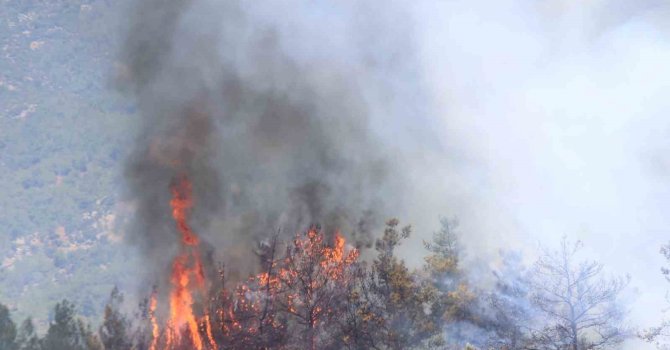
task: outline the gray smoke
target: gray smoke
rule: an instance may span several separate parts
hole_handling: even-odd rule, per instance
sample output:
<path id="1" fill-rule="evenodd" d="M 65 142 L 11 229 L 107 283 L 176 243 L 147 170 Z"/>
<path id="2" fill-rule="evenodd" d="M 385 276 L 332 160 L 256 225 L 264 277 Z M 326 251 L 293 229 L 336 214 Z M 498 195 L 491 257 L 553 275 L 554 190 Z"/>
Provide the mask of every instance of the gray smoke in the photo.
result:
<path id="1" fill-rule="evenodd" d="M 389 4 L 380 16 L 372 2 L 315 4 L 309 1 L 272 1 L 255 3 L 229 0 L 176 1 L 144 0 L 133 6 L 122 56 L 126 69 L 123 79 L 136 98 L 140 113 L 139 136 L 126 170 L 130 197 L 138 208 L 131 239 L 141 247 L 154 268 L 165 269 L 179 240 L 169 213 L 169 186 L 175 177 L 186 175 L 193 181 L 195 205 L 192 224 L 202 238 L 215 248 L 213 259 L 223 259 L 241 266 L 248 265 L 251 243 L 279 231 L 290 236 L 316 223 L 329 232 L 339 229 L 362 244 L 370 243 L 369 233 L 397 208 L 404 190 L 398 185 L 404 182 L 384 139 L 403 128 L 397 107 L 403 102 L 395 82 L 412 74 L 408 71 L 410 26 L 404 21 L 403 8 Z M 402 88 L 413 88 L 409 81 Z M 399 135 L 394 142 L 403 142 Z"/>
<path id="2" fill-rule="evenodd" d="M 125 51 L 126 77 L 142 111 L 141 134 L 128 168 L 129 190 L 139 213 L 134 235 L 153 261 L 163 262 L 177 240 L 167 207 L 169 182 L 176 173 L 185 172 L 194 179 L 197 201 L 195 226 L 200 234 L 228 258 L 248 253 L 251 241 L 281 228 L 287 235 L 315 221 L 353 233 L 362 217 L 364 232 L 390 214 L 417 226 L 414 238 L 429 238 L 439 215 L 457 216 L 462 225 L 463 239 L 468 257 L 492 257 L 502 245 L 533 252 L 539 240 L 549 245 L 565 234 L 584 241 L 590 256 L 621 273 L 630 273 L 639 294 L 631 317 L 645 326 L 656 325 L 666 286 L 657 273 L 662 263 L 657 247 L 667 241 L 669 222 L 666 208 L 670 205 L 667 85 L 670 50 L 667 1 L 578 1 L 472 0 L 398 2 L 392 1 L 165 1 L 134 1 Z M 419 265 L 424 254 L 418 241 L 403 251 L 408 261 Z"/>

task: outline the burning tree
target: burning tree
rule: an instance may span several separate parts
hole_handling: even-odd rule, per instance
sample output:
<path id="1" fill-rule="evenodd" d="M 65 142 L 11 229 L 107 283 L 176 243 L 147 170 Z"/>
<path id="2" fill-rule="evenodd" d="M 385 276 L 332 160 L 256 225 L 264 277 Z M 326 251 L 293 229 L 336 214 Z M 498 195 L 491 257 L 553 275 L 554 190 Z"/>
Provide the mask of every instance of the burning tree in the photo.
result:
<path id="1" fill-rule="evenodd" d="M 247 348 L 262 349 L 325 349 L 356 348 L 405 349 L 439 333 L 440 329 L 425 312 L 426 305 L 434 301 L 430 290 L 417 282 L 417 277 L 394 254 L 401 240 L 409 236 L 410 227 L 398 230 L 398 220 L 389 220 L 383 237 L 376 242 L 377 257 L 369 270 L 358 261 L 359 251 L 347 245 L 344 238 L 338 233 L 329 238 L 317 227 L 313 227 L 287 243 L 283 256 L 278 256 L 279 242 L 275 236 L 270 243 L 260 244 L 256 252 L 260 259 L 261 272 L 230 289 L 226 287 L 225 272 L 221 267 L 219 284 L 215 286 L 207 281 L 199 249 L 199 238 L 190 227 L 188 221 L 193 202 L 190 182 L 184 177 L 179 177 L 171 187 L 172 197 L 170 204 L 180 239 L 180 250 L 173 260 L 171 267 L 168 316 L 160 321 L 161 304 L 157 292 L 153 293 L 146 307 L 148 335 L 137 339 L 146 339 L 148 350 Z M 113 329 L 118 320 L 110 309 L 104 334 L 117 331 Z"/>
<path id="2" fill-rule="evenodd" d="M 284 256 L 279 259 L 275 258 L 278 243 L 275 237 L 270 246 L 263 246 L 262 263 L 264 270 L 236 287 L 235 292 L 229 295 L 222 289 L 216 303 L 210 308 L 217 316 L 215 338 L 227 347 L 236 348 L 265 348 L 326 349 L 335 342 L 330 333 L 324 326 L 342 314 L 345 307 L 345 295 L 350 284 L 354 281 L 352 274 L 355 269 L 359 251 L 347 248 L 343 237 L 336 235 L 333 243 L 329 244 L 318 228 L 313 228 L 303 234 L 296 236 L 286 248 Z"/>
<path id="3" fill-rule="evenodd" d="M 333 246 L 326 244 L 324 235 L 316 228 L 312 228 L 302 237 L 296 237 L 287 248 L 283 263 L 278 275 L 280 294 L 278 301 L 281 310 L 289 315 L 297 336 L 293 343 L 296 348 L 309 349 L 328 349 L 334 342 L 326 328 L 333 320 L 341 317 L 345 308 L 347 288 L 353 281 L 354 264 L 358 257 L 358 250 L 345 248 L 345 239 L 336 233 Z"/>
<path id="4" fill-rule="evenodd" d="M 147 311 L 150 335 L 149 350 L 171 349 L 267 348 L 326 349 L 336 342 L 324 326 L 342 315 L 346 307 L 346 295 L 355 281 L 353 274 L 358 256 L 358 250 L 346 246 L 344 238 L 337 233 L 330 242 L 317 226 L 294 238 L 281 258 L 277 257 L 278 242 L 275 237 L 270 245 L 262 245 L 257 253 L 261 259 L 262 272 L 235 286 L 232 293 L 226 289 L 224 269 L 220 271 L 220 285 L 209 290 L 199 250 L 199 238 L 188 224 L 189 213 L 193 205 L 190 182 L 183 176 L 171 186 L 172 198 L 170 202 L 174 219 L 181 238 L 180 252 L 173 260 L 170 279 L 169 306 L 169 315 L 164 322 L 160 322 L 157 316 L 159 306 L 158 293 L 153 293 L 149 301 Z"/>
<path id="5" fill-rule="evenodd" d="M 162 330 L 159 326 L 156 314 L 158 303 L 156 292 L 151 296 L 148 313 L 152 335 L 149 350 L 181 348 L 190 348 L 201 350 L 207 345 L 213 349 L 217 347 L 213 338 L 209 314 L 206 313 L 199 319 L 194 311 L 198 296 L 201 300 L 206 298 L 206 282 L 204 270 L 200 255 L 199 246 L 200 242 L 199 238 L 191 228 L 188 223 L 190 211 L 193 206 L 192 185 L 186 176 L 179 176 L 172 184 L 170 189 L 172 196 L 170 203 L 173 218 L 180 236 L 180 252 L 172 261 L 170 280 L 171 288 L 169 295 L 169 316 Z"/>
<path id="6" fill-rule="evenodd" d="M 260 349 L 283 348 L 287 342 L 286 319 L 278 313 L 277 303 L 280 287 L 279 281 L 277 276 L 278 262 L 276 258 L 278 242 L 276 235 L 269 245 L 260 244 L 257 253 L 261 261 L 262 272 L 249 278 L 246 282 L 236 285 L 231 293 L 227 290 L 224 266 L 219 269 L 220 283 L 212 292 L 213 297 L 208 307 L 213 316 L 214 332 L 214 338 L 217 344 L 224 344 L 230 348 L 251 348 Z"/>

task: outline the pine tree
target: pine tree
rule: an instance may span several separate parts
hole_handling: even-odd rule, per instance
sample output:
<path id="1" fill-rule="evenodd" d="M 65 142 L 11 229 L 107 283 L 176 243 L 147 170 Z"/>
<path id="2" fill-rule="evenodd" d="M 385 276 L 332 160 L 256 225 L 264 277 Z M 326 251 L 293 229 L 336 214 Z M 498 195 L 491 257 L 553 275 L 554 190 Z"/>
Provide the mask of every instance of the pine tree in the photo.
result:
<path id="1" fill-rule="evenodd" d="M 334 341 L 330 330 L 326 327 L 344 314 L 347 289 L 348 284 L 353 281 L 352 273 L 358 256 L 358 250 L 346 248 L 344 238 L 336 236 L 334 243 L 325 242 L 325 237 L 318 228 L 312 228 L 305 235 L 296 237 L 288 246 L 278 274 L 278 278 L 281 284 L 282 296 L 278 301 L 279 308 L 286 313 L 294 323 L 293 336 L 297 336 L 298 348 L 307 349 L 327 349 L 332 348 Z"/>
<path id="2" fill-rule="evenodd" d="M 0 304 L 0 349 L 12 349 L 12 350 L 16 348 L 16 339 L 17 333 L 16 326 L 12 320 L 10 314 L 9 309 L 4 305 Z"/>
<path id="3" fill-rule="evenodd" d="M 36 335 L 34 326 L 31 318 L 27 318 L 21 325 L 19 329 L 17 340 L 17 348 L 20 350 L 41 350 L 40 340 L 38 336 Z"/>
<path id="4" fill-rule="evenodd" d="M 76 308 L 71 302 L 64 300 L 55 306 L 53 320 L 50 324 L 47 333 L 42 341 L 42 348 L 52 350 L 96 350 L 103 349 L 97 337 L 92 331 L 90 327 L 76 317 Z"/>
<path id="5" fill-rule="evenodd" d="M 83 348 L 87 350 L 105 350 L 103 345 L 100 340 L 97 334 L 93 330 L 90 324 L 86 323 L 82 320 L 78 318 L 77 323 L 78 333 L 81 340 L 83 344 Z"/>
<path id="6" fill-rule="evenodd" d="M 434 233 L 432 241 L 424 243 L 425 248 L 429 251 L 429 255 L 425 257 L 424 271 L 429 275 L 428 284 L 434 289 L 435 301 L 430 304 L 432 321 L 439 327 L 447 330 L 446 340 L 452 347 L 461 348 L 468 342 L 481 342 L 483 337 L 481 333 L 487 323 L 481 314 L 480 305 L 480 293 L 470 285 L 460 265 L 462 250 L 456 231 L 457 221 L 442 218 L 440 230 Z"/>
<path id="7" fill-rule="evenodd" d="M 402 241 L 410 236 L 411 230 L 410 226 L 398 228 L 399 223 L 398 219 L 391 219 L 387 223 L 383 236 L 375 241 L 375 248 L 378 254 L 372 264 L 371 270 L 361 288 L 361 293 L 367 303 L 363 306 L 364 316 L 372 329 L 371 335 L 378 348 L 391 349 L 408 349 L 421 343 L 435 334 L 439 329 L 435 328 L 427 319 L 423 306 L 425 301 L 422 297 L 427 295 L 416 282 L 416 277 L 409 271 L 404 262 L 396 257 L 395 251 Z"/>
<path id="8" fill-rule="evenodd" d="M 424 241 L 425 248 L 429 251 L 429 255 L 425 259 L 427 265 L 426 268 L 430 273 L 436 285 L 441 289 L 453 289 L 461 274 L 459 262 L 461 258 L 461 248 L 455 230 L 457 227 L 457 222 L 444 218 L 440 220 L 441 226 L 439 231 L 433 234 L 433 238 L 431 242 Z"/>
<path id="9" fill-rule="evenodd" d="M 99 333 L 100 339 L 106 350 L 125 350 L 130 348 L 130 341 L 128 335 L 128 331 L 129 323 L 125 316 L 121 313 L 120 308 L 123 301 L 123 296 L 116 287 L 112 291 L 108 302 L 105 308 L 103 323 L 99 329 Z"/>

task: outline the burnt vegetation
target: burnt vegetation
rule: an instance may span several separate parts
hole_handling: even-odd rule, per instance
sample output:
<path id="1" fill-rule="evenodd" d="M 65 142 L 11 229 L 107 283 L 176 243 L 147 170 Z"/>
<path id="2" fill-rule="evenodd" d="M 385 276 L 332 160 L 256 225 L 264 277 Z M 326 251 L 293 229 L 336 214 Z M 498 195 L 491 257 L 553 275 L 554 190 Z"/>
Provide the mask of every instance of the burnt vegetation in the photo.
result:
<path id="1" fill-rule="evenodd" d="M 411 270 L 397 254 L 398 247 L 411 235 L 411 228 L 391 219 L 365 259 L 360 257 L 361 252 L 339 235 L 327 235 L 317 226 L 289 240 L 283 240 L 277 235 L 260 242 L 253 251 L 259 260 L 259 272 L 243 282 L 229 282 L 223 264 L 219 269 L 219 279 L 209 286 L 209 299 L 195 301 L 193 307 L 198 322 L 196 334 L 186 325 L 179 330 L 163 325 L 156 314 L 155 291 L 142 302 L 133 314 L 125 314 L 123 294 L 116 288 L 112 291 L 99 326 L 94 327 L 78 318 L 76 306 L 66 300 L 55 305 L 48 328 L 44 334 L 38 334 L 29 318 L 17 327 L 5 306 L 0 307 L 0 348 L 22 350 L 104 349 L 108 350 L 147 349 L 346 349 L 561 349 L 579 350 L 615 348 L 633 334 L 624 322 L 625 312 L 618 301 L 619 294 L 626 287 L 627 279 L 608 279 L 603 276 L 602 265 L 595 262 L 580 262 L 576 256 L 581 245 L 563 239 L 557 251 L 545 251 L 531 267 L 525 267 L 520 254 L 504 253 L 494 273 L 494 286 L 479 286 L 469 280 L 470 273 L 461 266 L 462 247 L 459 243 L 455 222 L 445 220 L 430 242 L 425 242 L 426 253 L 423 268 Z M 654 328 L 646 335 L 650 340 L 663 331 Z M 201 345 L 195 346 L 194 338 L 201 339 Z"/>

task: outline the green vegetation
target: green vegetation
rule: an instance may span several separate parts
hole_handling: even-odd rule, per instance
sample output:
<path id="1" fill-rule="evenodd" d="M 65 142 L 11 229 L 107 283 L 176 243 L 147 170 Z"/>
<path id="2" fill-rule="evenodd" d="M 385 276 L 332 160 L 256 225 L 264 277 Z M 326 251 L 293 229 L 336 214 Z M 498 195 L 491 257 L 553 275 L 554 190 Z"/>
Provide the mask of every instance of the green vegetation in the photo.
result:
<path id="1" fill-rule="evenodd" d="M 46 328 L 46 309 L 57 300 L 68 298 L 76 302 L 82 315 L 89 317 L 100 314 L 107 294 L 113 285 L 121 282 L 120 266 L 130 258 L 113 247 L 119 215 L 122 161 L 133 135 L 128 133 L 133 111 L 132 104 L 110 92 L 110 78 L 116 29 L 108 26 L 116 12 L 104 1 L 3 1 L 0 13 L 1 46 L 3 58 L 0 62 L 0 225 L 0 301 L 5 303 L 20 316 L 34 315 L 39 329 Z"/>

